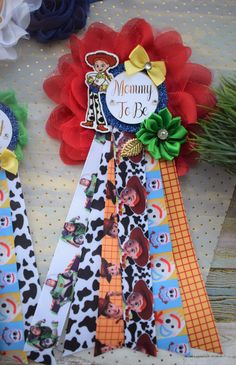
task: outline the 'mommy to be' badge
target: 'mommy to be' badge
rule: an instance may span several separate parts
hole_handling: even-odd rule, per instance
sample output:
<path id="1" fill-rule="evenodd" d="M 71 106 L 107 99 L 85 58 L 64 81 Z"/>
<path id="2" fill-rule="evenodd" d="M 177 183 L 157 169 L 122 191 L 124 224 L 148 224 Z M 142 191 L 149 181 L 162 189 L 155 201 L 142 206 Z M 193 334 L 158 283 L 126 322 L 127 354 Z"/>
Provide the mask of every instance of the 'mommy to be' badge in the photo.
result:
<path id="1" fill-rule="evenodd" d="M 107 106 L 114 117 L 125 124 L 139 124 L 152 113 L 156 110 L 158 104 L 159 96 L 158 89 L 147 75 L 141 72 L 135 74 L 130 76 L 124 71 L 111 80 L 107 89 L 106 96 L 106 100 Z"/>

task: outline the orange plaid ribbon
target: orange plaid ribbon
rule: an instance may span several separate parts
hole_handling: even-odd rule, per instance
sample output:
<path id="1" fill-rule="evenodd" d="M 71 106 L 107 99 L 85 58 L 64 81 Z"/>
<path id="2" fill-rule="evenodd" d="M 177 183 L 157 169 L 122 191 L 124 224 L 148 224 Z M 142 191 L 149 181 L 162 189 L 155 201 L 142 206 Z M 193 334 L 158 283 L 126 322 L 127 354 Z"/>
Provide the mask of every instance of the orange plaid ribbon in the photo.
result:
<path id="1" fill-rule="evenodd" d="M 161 160 L 160 164 L 165 192 L 170 231 L 173 248 L 173 252 L 177 271 L 180 289 L 185 315 L 186 325 L 191 347 L 222 354 L 222 350 L 213 314 L 202 276 L 199 267 L 193 244 L 191 238 L 188 225 L 176 170 L 175 163 Z"/>
<path id="2" fill-rule="evenodd" d="M 106 200 L 104 214 L 104 236 L 102 240 L 102 259 L 99 295 L 99 307 L 96 325 L 95 356 L 108 351 L 122 346 L 124 341 L 124 323 L 123 318 L 117 318 L 116 313 L 118 308 L 123 315 L 122 287 L 120 269 L 120 252 L 118 240 L 118 233 L 116 217 L 116 203 L 115 180 L 115 176 L 114 157 L 108 162 L 108 180 L 106 190 Z M 107 306 L 111 304 L 111 310 Z"/>

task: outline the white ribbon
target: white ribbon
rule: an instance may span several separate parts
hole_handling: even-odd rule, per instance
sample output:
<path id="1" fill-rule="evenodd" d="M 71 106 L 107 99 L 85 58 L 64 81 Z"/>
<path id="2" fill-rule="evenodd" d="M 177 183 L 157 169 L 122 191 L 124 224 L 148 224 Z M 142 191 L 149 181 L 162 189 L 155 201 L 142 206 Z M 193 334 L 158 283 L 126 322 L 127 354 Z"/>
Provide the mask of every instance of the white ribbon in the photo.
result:
<path id="1" fill-rule="evenodd" d="M 63 328 L 70 308 L 71 302 L 61 302 L 62 305 L 56 311 L 52 311 L 52 306 L 53 300 L 51 292 L 53 288 L 45 284 L 43 286 L 42 291 L 35 314 L 31 322 L 31 326 L 51 328 L 51 332 L 55 331 L 59 339 L 62 334 Z M 81 254 L 81 250 L 84 246 L 84 243 L 79 247 L 73 246 L 73 237 L 65 237 L 65 239 L 60 238 L 56 249 L 47 275 L 47 279 L 51 279 L 57 280 L 59 274 L 66 272 L 68 267 L 75 257 Z M 90 211 L 84 207 L 88 201 L 85 191 L 86 186 L 80 182 L 77 187 L 67 217 L 66 222 L 77 222 L 77 220 L 84 225 L 86 225 Z M 83 169 L 81 176 L 83 178 L 97 174 L 101 158 L 105 145 L 94 139 L 88 156 Z M 45 363 L 44 357 L 45 355 L 49 356 L 51 361 L 50 364 L 55 365 L 56 363 L 53 353 L 54 344 L 50 348 L 38 349 L 36 341 L 29 341 L 25 347 L 25 351 L 32 351 L 33 354 L 38 353 L 38 358 L 32 357 L 33 361 Z M 80 239 L 80 235 L 78 235 L 78 240 Z"/>

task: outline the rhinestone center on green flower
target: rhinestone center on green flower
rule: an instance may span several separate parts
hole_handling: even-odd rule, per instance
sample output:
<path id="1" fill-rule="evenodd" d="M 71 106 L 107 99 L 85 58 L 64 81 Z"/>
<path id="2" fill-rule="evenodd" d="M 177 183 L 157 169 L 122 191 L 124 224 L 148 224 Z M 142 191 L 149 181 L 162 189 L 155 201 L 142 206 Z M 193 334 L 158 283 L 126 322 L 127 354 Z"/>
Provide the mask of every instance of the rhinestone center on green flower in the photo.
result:
<path id="1" fill-rule="evenodd" d="M 137 139 L 140 141 L 153 157 L 157 160 L 162 158 L 163 159 L 171 161 L 172 160 L 179 155 L 182 144 L 186 142 L 187 130 L 181 125 L 181 121 L 180 117 L 175 117 L 173 118 L 168 108 L 163 108 L 158 114 L 154 113 L 150 115 L 150 117 L 146 119 L 142 122 L 139 130 L 136 134 Z"/>

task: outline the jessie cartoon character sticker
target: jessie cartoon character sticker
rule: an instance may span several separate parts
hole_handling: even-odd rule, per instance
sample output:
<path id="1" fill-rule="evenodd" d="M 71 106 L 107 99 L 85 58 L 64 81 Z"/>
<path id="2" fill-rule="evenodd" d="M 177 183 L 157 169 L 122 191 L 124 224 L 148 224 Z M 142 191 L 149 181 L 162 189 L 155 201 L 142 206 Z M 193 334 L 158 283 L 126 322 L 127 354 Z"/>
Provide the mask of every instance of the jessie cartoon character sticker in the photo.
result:
<path id="1" fill-rule="evenodd" d="M 89 67 L 93 68 L 93 71 L 86 74 L 86 80 L 85 82 L 88 87 L 88 105 L 86 115 L 86 120 L 80 123 L 84 128 L 94 129 L 101 133 L 105 133 L 109 132 L 109 128 L 102 109 L 102 104 L 100 98 L 100 93 L 106 93 L 109 84 L 113 77 L 111 73 L 109 73 L 109 69 L 114 68 L 118 63 L 118 59 L 116 55 L 103 51 L 98 51 L 96 52 L 92 52 L 86 55 L 85 61 Z"/>

